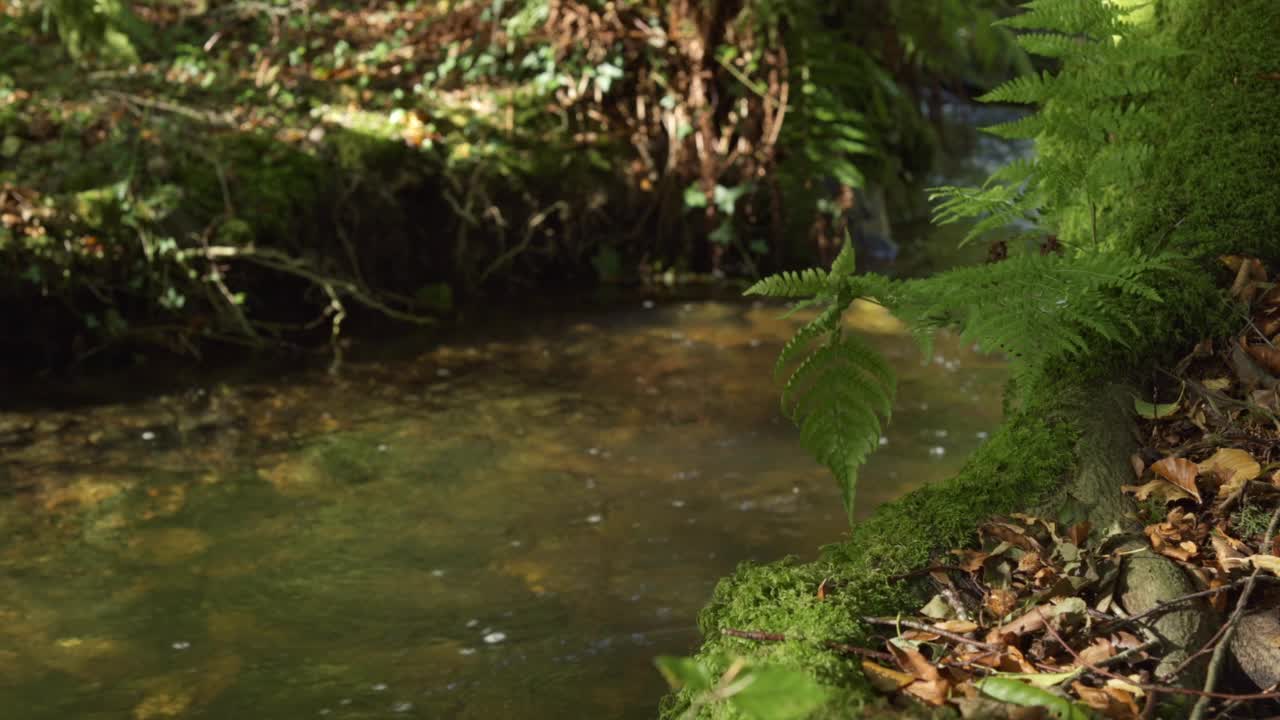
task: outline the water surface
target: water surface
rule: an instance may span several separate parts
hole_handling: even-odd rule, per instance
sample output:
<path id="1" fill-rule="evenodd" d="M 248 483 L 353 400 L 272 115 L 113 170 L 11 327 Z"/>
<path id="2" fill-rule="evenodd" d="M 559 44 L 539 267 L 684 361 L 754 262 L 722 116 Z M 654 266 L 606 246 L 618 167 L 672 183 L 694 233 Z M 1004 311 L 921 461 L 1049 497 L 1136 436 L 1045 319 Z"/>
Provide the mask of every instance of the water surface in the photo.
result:
<path id="1" fill-rule="evenodd" d="M 0 448 L 6 453 L 0 519 L 0 716 L 35 720 L 197 718 L 648 718 L 663 690 L 651 657 L 695 649 L 694 618 L 717 580 L 741 561 L 812 555 L 847 529 L 835 483 L 800 450 L 795 431 L 780 417 L 769 373 L 778 348 L 796 325 L 775 307 L 722 302 L 635 303 L 613 310 L 549 315 L 389 360 L 348 365 L 339 380 L 319 373 L 207 387 L 131 403 L 0 416 Z M 952 473 L 998 419 L 1002 368 L 945 337 L 927 366 L 897 324 L 872 305 L 859 305 L 852 323 L 890 357 L 901 374 L 898 405 L 882 446 L 861 475 L 860 510 Z"/>

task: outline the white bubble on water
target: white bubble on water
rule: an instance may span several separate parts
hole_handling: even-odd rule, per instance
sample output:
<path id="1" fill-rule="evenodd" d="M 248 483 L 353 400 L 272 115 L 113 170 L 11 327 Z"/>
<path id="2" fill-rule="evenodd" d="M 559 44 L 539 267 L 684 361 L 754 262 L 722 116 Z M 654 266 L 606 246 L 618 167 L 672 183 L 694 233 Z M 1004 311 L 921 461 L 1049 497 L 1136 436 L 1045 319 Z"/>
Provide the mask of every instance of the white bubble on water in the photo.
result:
<path id="1" fill-rule="evenodd" d="M 945 447 L 939 446 L 934 446 L 929 449 L 929 455 L 935 457 L 941 457 L 945 455 L 946 451 Z"/>
<path id="2" fill-rule="evenodd" d="M 603 516 L 597 512 L 586 517 L 586 522 L 591 524 L 595 524 L 599 523 L 603 520 Z"/>
<path id="3" fill-rule="evenodd" d="M 176 641 L 171 644 L 171 647 L 175 650 L 180 650 L 178 651 L 189 649 L 191 644 L 187 641 Z"/>
<path id="4" fill-rule="evenodd" d="M 497 644 L 506 640 L 507 636 L 504 632 L 499 631 L 495 631 L 484 635 L 483 639 L 486 644 Z"/>
<path id="5" fill-rule="evenodd" d="M 371 686 L 373 691 L 378 692 L 382 692 L 388 689 L 388 685 L 384 683 L 378 683 Z"/>
<path id="6" fill-rule="evenodd" d="M 140 436 L 142 440 L 147 441 L 151 441 L 155 439 L 156 435 L 153 431 L 143 431 Z"/>

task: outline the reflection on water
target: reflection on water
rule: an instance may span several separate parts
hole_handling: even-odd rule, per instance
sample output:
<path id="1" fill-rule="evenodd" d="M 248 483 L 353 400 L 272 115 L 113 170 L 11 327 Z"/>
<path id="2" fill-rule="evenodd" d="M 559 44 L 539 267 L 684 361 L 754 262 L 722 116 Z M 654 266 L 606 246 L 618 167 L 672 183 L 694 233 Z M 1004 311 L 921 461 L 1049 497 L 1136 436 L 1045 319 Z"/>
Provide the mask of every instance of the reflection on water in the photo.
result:
<path id="1" fill-rule="evenodd" d="M 434 348 L 413 358 L 351 366 L 339 381 L 318 375 L 198 390 L 136 404 L 0 417 L 0 446 L 8 456 L 0 478 L 0 716 L 20 718 L 476 718 L 651 717 L 664 687 L 650 660 L 656 654 L 689 652 L 698 641 L 692 620 L 717 579 L 743 560 L 809 556 L 846 527 L 835 483 L 800 450 L 795 431 L 780 417 L 769 373 L 777 350 L 796 325 L 776 308 L 700 301 L 546 318 L 509 333 Z M 1001 367 L 944 338 L 927 367 L 892 320 L 867 304 L 853 320 L 893 360 L 900 373 L 899 403 L 881 449 L 862 473 L 860 512 L 916 486 L 950 475 L 998 420 Z"/>

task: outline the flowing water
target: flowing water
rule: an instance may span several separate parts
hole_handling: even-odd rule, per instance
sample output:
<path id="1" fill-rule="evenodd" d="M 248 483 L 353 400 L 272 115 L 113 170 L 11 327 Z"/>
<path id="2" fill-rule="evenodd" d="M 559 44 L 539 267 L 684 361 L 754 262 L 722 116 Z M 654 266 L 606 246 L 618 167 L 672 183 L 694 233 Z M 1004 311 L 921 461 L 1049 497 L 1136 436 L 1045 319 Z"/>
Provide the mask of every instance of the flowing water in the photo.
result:
<path id="1" fill-rule="evenodd" d="M 699 643 L 693 619 L 717 580 L 742 561 L 813 555 L 847 528 L 834 482 L 799 447 L 796 432 L 780 417 L 770 372 L 775 353 L 797 323 L 772 306 L 716 302 L 670 303 L 546 316 L 386 361 L 350 364 L 338 381 L 319 373 L 206 387 L 144 401 L 0 416 L 0 442 L 6 454 L 0 514 L 0 717 L 37 720 L 80 718 L 650 718 L 664 687 L 650 660 L 657 654 L 688 653 Z M 859 305 L 850 322 L 891 357 L 901 376 L 897 408 L 881 447 L 862 474 L 859 511 L 953 472 L 998 421 L 1001 367 L 944 337 L 928 366 L 896 323 L 873 305 Z"/>
<path id="2" fill-rule="evenodd" d="M 655 655 L 691 653 L 699 642 L 693 619 L 717 580 L 743 561 L 814 556 L 821 545 L 838 541 L 848 527 L 834 482 L 800 448 L 796 431 L 780 417 L 771 371 L 776 352 L 800 321 L 781 318 L 781 307 L 735 302 L 635 302 L 611 309 L 533 314 L 434 346 L 401 347 L 381 360 L 348 364 L 340 378 L 300 371 L 221 383 L 193 382 L 172 395 L 0 415 L 0 720 L 65 720 L 452 718 L 651 718 L 665 688 L 651 661 Z M 859 511 L 952 474 L 999 420 L 1001 365 L 944 336 L 926 365 L 904 330 L 875 306 L 859 304 L 848 322 L 890 357 L 900 376 L 897 406 L 880 448 L 860 474 Z M 1018 148 L 987 143 L 937 181 L 971 180 Z M 950 263 L 932 251 L 900 265 L 922 273 Z M 966 125 L 1010 118 L 961 118 Z"/>

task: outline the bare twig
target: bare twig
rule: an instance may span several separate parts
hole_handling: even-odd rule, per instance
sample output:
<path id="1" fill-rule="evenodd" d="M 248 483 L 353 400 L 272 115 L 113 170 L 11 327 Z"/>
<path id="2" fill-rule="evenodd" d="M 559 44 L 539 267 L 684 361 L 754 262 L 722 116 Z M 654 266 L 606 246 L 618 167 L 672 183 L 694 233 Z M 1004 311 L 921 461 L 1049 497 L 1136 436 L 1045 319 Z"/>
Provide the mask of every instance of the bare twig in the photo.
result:
<path id="1" fill-rule="evenodd" d="M 1240 694 L 1222 693 L 1146 683 L 1135 683 L 1129 678 L 1111 672 L 1095 663 L 1090 663 L 1084 660 L 1061 636 L 1046 619 L 1044 626 L 1059 644 L 1063 646 L 1079 665 L 1099 675 L 1121 681 L 1139 688 L 1147 692 L 1154 692 L 1240 701 L 1280 699 L 1280 692 L 1269 692 Z"/>
<path id="2" fill-rule="evenodd" d="M 1256 580 L 1262 569 L 1256 566 L 1248 579 L 1241 593 L 1234 610 L 1224 627 L 1221 638 L 1216 646 L 1212 655 L 1203 688 L 1204 692 L 1211 693 L 1216 686 L 1228 651 L 1239 622 L 1247 607 L 1249 599 L 1256 585 Z M 1280 505 L 1273 513 L 1262 544 L 1262 548 L 1268 548 L 1280 521 Z M 1203 695 L 1195 705 L 1190 716 L 1190 720 L 1201 720 L 1207 711 L 1210 698 Z"/>
<path id="3" fill-rule="evenodd" d="M 999 651 L 1001 646 L 989 643 L 937 628 L 925 623 L 907 619 L 887 617 L 875 617 L 865 616 L 861 619 L 869 624 L 905 627 L 916 630 L 935 634 L 957 642 L 975 646 L 984 650 Z"/>

